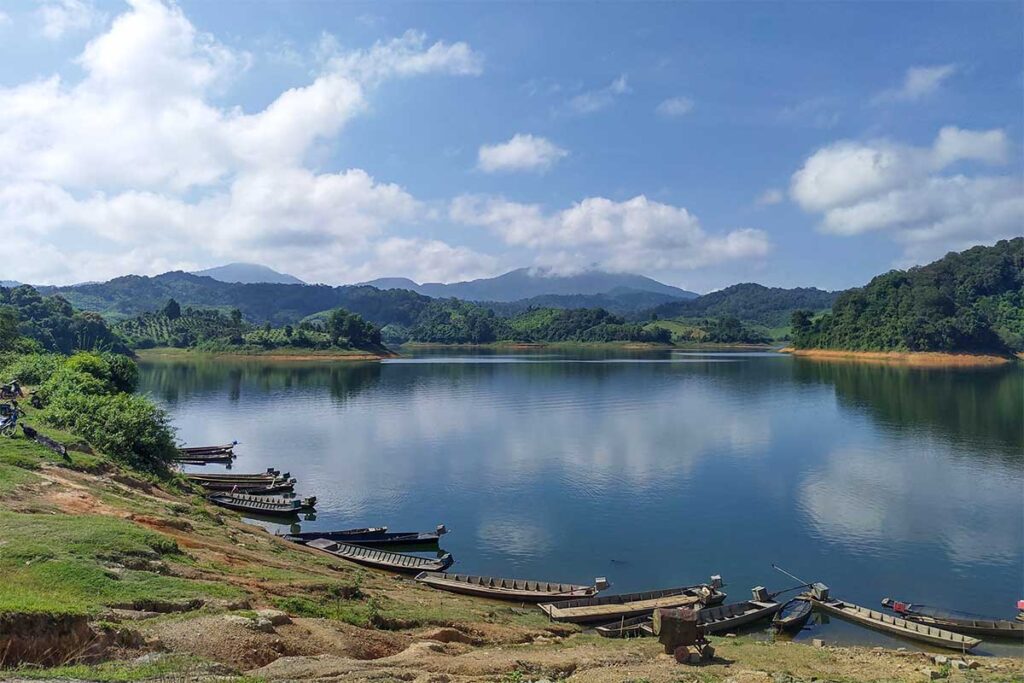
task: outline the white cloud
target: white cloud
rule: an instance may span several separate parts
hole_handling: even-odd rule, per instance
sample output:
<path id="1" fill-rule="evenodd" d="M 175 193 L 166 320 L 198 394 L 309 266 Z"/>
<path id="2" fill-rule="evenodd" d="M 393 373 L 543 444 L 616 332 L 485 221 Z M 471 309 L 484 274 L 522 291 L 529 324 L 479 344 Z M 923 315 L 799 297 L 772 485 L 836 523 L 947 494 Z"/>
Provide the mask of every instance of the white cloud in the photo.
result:
<path id="1" fill-rule="evenodd" d="M 603 197 L 590 197 L 564 210 L 550 214 L 537 205 L 512 202 L 500 197 L 463 196 L 452 202 L 450 217 L 460 223 L 488 228 L 509 244 L 538 250 L 537 264 L 552 267 L 561 272 L 576 270 L 596 264 L 611 270 L 622 271 L 642 269 L 648 271 L 692 269 L 730 260 L 764 256 L 771 247 L 764 231 L 753 229 L 738 229 L 725 234 L 709 235 L 703 230 L 697 218 L 684 208 L 656 202 L 642 195 L 620 203 Z"/>
<path id="2" fill-rule="evenodd" d="M 872 231 L 888 231 L 904 246 L 906 259 L 928 259 L 950 250 L 1019 234 L 1024 221 L 1024 194 L 1020 175 L 996 175 L 943 174 L 951 165 L 968 162 L 997 165 L 1009 160 L 1010 144 L 1003 130 L 973 131 L 945 126 L 930 147 L 917 147 L 886 141 L 869 142 L 840 141 L 813 153 L 792 177 L 790 195 L 806 211 L 822 214 L 821 231 L 841 235 L 854 235 Z"/>
<path id="3" fill-rule="evenodd" d="M 684 97 L 673 97 L 663 101 L 657 106 L 655 111 L 659 115 L 666 117 L 677 117 L 685 115 L 691 112 L 695 106 L 691 99 Z"/>
<path id="4" fill-rule="evenodd" d="M 599 89 L 585 92 L 572 97 L 568 102 L 568 109 L 577 114 L 590 114 L 604 109 L 613 104 L 618 97 L 631 92 L 626 75 L 621 75 L 606 87 Z"/>
<path id="5" fill-rule="evenodd" d="M 75 83 L 55 76 L 0 89 L 0 231 L 20 238 L 0 241 L 0 257 L 11 276 L 20 280 L 62 282 L 101 278 L 132 272 L 147 274 L 224 258 L 285 264 L 306 279 L 337 282 L 374 260 L 393 227 L 415 223 L 427 211 L 400 186 L 379 182 L 360 169 L 314 173 L 303 162 L 319 141 L 336 136 L 351 118 L 364 111 L 372 87 L 383 78 L 416 76 L 431 73 L 478 74 L 479 59 L 466 44 L 429 43 L 417 32 L 349 54 L 334 50 L 309 84 L 284 91 L 265 108 L 251 113 L 213 101 L 252 60 L 196 29 L 178 7 L 153 0 L 132 0 L 130 9 L 116 18 L 106 31 L 89 42 L 77 60 L 85 75 Z M 453 247 L 463 271 L 488 262 L 486 257 Z M 442 254 L 441 242 L 423 243 L 428 253 Z M 443 276 L 440 256 L 430 261 Z"/>
<path id="6" fill-rule="evenodd" d="M 519 133 L 506 142 L 493 145 L 482 145 L 478 152 L 478 167 L 485 172 L 536 170 L 545 170 L 561 159 L 568 155 L 568 151 L 542 137 Z"/>
<path id="7" fill-rule="evenodd" d="M 774 188 L 769 188 L 763 192 L 757 197 L 756 202 L 758 205 L 763 206 L 773 205 L 781 203 L 784 199 L 784 193 L 780 189 Z"/>
<path id="8" fill-rule="evenodd" d="M 0 26 L 2 26 L 11 23 L 11 18 L 7 13 L 0 10 Z"/>
<path id="9" fill-rule="evenodd" d="M 916 101 L 937 91 L 945 81 L 957 71 L 955 63 L 935 66 L 918 66 L 907 68 L 902 85 L 898 88 L 883 91 L 873 98 L 875 104 L 890 102 L 909 102 Z"/>
<path id="10" fill-rule="evenodd" d="M 58 40 L 68 33 L 78 31 L 87 30 L 100 21 L 100 15 L 90 0 L 50 0 L 41 4 L 37 11 L 38 17 L 42 24 L 42 33 L 48 40 Z"/>

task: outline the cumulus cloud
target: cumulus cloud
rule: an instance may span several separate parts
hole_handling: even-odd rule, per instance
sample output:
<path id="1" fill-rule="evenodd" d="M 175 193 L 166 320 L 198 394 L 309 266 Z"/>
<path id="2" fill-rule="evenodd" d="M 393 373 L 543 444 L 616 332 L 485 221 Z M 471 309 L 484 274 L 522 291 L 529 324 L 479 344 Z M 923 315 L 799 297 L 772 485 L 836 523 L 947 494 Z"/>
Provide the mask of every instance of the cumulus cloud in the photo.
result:
<path id="1" fill-rule="evenodd" d="M 873 100 L 875 104 L 891 102 L 910 102 L 918 100 L 937 91 L 946 80 L 956 73 L 957 69 L 955 64 L 932 66 L 916 66 L 908 68 L 905 74 L 903 82 L 900 87 L 886 90 L 877 94 Z"/>
<path id="2" fill-rule="evenodd" d="M 90 0 L 51 0 L 41 4 L 37 11 L 38 17 L 41 22 L 43 36 L 50 40 L 58 40 L 69 33 L 88 29 L 100 21 L 100 15 Z"/>
<path id="3" fill-rule="evenodd" d="M 784 195 L 783 191 L 777 188 L 769 188 L 763 192 L 757 197 L 756 202 L 759 206 L 765 206 L 779 204 L 784 200 Z"/>
<path id="4" fill-rule="evenodd" d="M 884 140 L 871 142 L 840 141 L 814 152 L 791 178 L 790 195 L 806 211 L 821 214 L 821 231 L 846 236 L 886 229 L 904 246 L 907 259 L 926 259 L 957 248 L 1019 234 L 1024 221 L 1024 195 L 1020 176 L 967 174 L 966 168 L 955 174 L 944 173 L 952 166 L 967 167 L 973 164 L 996 165 L 1007 163 L 1011 148 L 1004 130 L 972 131 L 949 126 L 941 129 L 931 147 L 917 147 Z"/>
<path id="5" fill-rule="evenodd" d="M 493 145 L 484 145 L 479 148 L 478 157 L 478 167 L 485 172 L 537 170 L 545 170 L 561 159 L 568 155 L 568 151 L 542 137 L 519 133 L 506 142 Z"/>
<path id="6" fill-rule="evenodd" d="M 583 115 L 597 112 L 610 106 L 621 96 L 631 92 L 626 75 L 621 75 L 606 87 L 581 93 L 571 98 L 567 104 L 569 110 L 574 113 Z"/>
<path id="7" fill-rule="evenodd" d="M 336 136 L 352 117 L 364 112 L 374 85 L 384 79 L 437 73 L 467 75 L 480 72 L 480 58 L 464 43 L 429 42 L 416 32 L 348 54 L 334 49 L 310 83 L 281 92 L 265 109 L 249 113 L 214 101 L 251 62 L 248 54 L 230 48 L 194 27 L 179 7 L 154 0 L 131 0 L 131 7 L 88 43 L 77 60 L 85 75 L 74 83 L 55 75 L 0 90 L 0 229 L 20 239 L 0 241 L 0 257 L 18 280 L 63 282 L 106 277 L 130 272 L 153 273 L 172 267 L 191 267 L 215 257 L 291 264 L 307 279 L 336 282 L 372 261 L 392 226 L 415 223 L 424 212 L 423 206 L 400 186 L 378 181 L 360 169 L 314 173 L 303 161 L 318 142 Z M 489 263 L 487 256 L 457 250 L 462 270 Z M 47 266 L 26 264 L 25 251 L 46 256 Z"/>
<path id="8" fill-rule="evenodd" d="M 691 112 L 695 106 L 691 99 L 684 97 L 674 97 L 662 101 L 656 108 L 656 113 L 661 116 L 668 117 L 677 117 L 685 115 Z"/>
<path id="9" fill-rule="evenodd" d="M 712 235 L 704 231 L 697 218 L 685 208 L 657 202 L 640 195 L 620 203 L 603 197 L 587 198 L 562 211 L 548 213 L 538 205 L 513 202 L 500 197 L 462 196 L 452 202 L 450 217 L 457 222 L 490 229 L 509 245 L 528 247 L 539 251 L 538 265 L 549 266 L 560 272 L 578 270 L 594 264 L 612 270 L 622 271 L 642 269 L 648 271 L 690 269 L 730 260 L 764 256 L 771 249 L 768 237 L 762 230 L 739 229 L 723 234 Z"/>

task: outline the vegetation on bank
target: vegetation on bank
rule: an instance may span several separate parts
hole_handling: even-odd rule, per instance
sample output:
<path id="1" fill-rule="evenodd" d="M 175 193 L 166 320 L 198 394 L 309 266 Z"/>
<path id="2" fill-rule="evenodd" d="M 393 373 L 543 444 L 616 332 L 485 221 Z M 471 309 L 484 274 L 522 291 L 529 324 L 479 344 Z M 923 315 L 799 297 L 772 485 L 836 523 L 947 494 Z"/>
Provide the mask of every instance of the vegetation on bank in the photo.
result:
<path id="1" fill-rule="evenodd" d="M 724 317 L 722 318 L 707 318 L 664 320 L 651 321 L 644 328 L 648 330 L 660 329 L 668 331 L 671 336 L 671 342 L 677 344 L 723 344 L 756 345 L 772 343 L 772 337 L 767 329 L 745 323 L 734 317 Z"/>
<path id="2" fill-rule="evenodd" d="M 905 271 L 895 270 L 875 278 L 865 287 L 846 291 L 838 297 L 831 312 L 816 316 L 809 310 L 796 311 L 792 316 L 792 343 L 796 349 L 836 349 L 862 351 L 954 352 L 1011 354 L 1024 351 L 1024 238 L 1002 241 L 991 247 L 978 246 L 961 253 L 951 253 L 934 263 Z"/>

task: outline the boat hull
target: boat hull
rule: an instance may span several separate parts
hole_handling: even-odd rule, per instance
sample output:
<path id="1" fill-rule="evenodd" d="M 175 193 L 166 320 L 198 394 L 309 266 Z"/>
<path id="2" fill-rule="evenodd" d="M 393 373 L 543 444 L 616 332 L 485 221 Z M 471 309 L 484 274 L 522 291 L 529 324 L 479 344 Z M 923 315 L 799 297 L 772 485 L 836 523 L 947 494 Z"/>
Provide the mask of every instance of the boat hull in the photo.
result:
<path id="1" fill-rule="evenodd" d="M 554 621 L 578 623 L 609 622 L 616 619 L 626 619 L 649 614 L 655 609 L 697 605 L 710 606 L 722 604 L 727 594 L 702 586 L 689 586 L 664 590 L 595 597 L 587 599 L 563 601 L 541 604 L 540 608 Z"/>
<path id="2" fill-rule="evenodd" d="M 970 650 L 982 642 L 978 639 L 931 626 L 914 622 L 839 600 L 820 601 L 811 597 L 815 608 L 827 613 L 877 631 L 943 648 L 958 650 Z"/>
<path id="3" fill-rule="evenodd" d="M 358 529 L 329 532 L 305 532 L 294 534 L 285 534 L 284 539 L 297 543 L 304 544 L 317 539 L 322 538 L 334 541 L 370 547 L 403 546 L 434 546 L 438 545 L 440 538 L 439 534 L 431 532 L 390 532 L 385 528 L 378 529 Z"/>
<path id="4" fill-rule="evenodd" d="M 317 549 L 339 558 L 370 567 L 387 571 L 405 573 L 414 573 L 418 574 L 427 571 L 442 571 L 453 563 L 451 554 L 445 553 L 441 558 L 431 559 L 344 543 L 340 543 L 326 539 L 319 539 L 307 543 L 309 547 Z"/>
<path id="5" fill-rule="evenodd" d="M 776 631 L 784 633 L 797 633 L 803 629 L 810 617 L 813 610 L 809 601 L 793 599 L 782 608 L 773 619 L 772 626 Z"/>
<path id="6" fill-rule="evenodd" d="M 484 598 L 538 603 L 560 598 L 575 597 L 584 597 L 595 594 L 598 589 L 594 586 L 587 586 L 518 579 L 506 579 L 491 577 L 482 577 L 462 575 L 447 575 L 429 572 L 425 572 L 415 578 L 419 582 L 437 589 Z M 541 589 L 540 586 L 550 586 L 552 589 Z"/>

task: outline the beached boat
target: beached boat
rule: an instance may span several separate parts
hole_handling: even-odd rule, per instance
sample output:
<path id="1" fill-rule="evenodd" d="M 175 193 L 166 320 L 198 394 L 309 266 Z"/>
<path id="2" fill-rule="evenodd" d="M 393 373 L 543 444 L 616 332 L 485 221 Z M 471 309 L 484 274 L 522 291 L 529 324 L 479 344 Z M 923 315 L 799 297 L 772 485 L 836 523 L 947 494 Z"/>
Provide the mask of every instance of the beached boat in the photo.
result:
<path id="1" fill-rule="evenodd" d="M 654 609 L 677 607 L 702 607 L 722 604 L 727 595 L 711 585 L 697 585 L 659 590 L 600 596 L 541 604 L 540 607 L 552 620 L 564 622 L 583 623 L 628 618 L 651 613 Z"/>
<path id="2" fill-rule="evenodd" d="M 185 473 L 184 475 L 187 479 L 195 481 L 199 480 L 210 481 L 259 481 L 281 479 L 290 479 L 290 472 L 281 473 L 278 469 L 272 468 L 268 468 L 266 472 L 260 473 L 236 473 L 232 472 L 216 473 Z"/>
<path id="3" fill-rule="evenodd" d="M 784 605 L 780 611 L 775 614 L 772 623 L 773 628 L 778 632 L 797 633 L 803 629 L 807 622 L 812 612 L 812 606 L 809 601 L 800 599 L 793 599 Z"/>
<path id="4" fill-rule="evenodd" d="M 417 576 L 416 580 L 437 589 L 481 597 L 522 602 L 541 602 L 563 598 L 581 597 L 594 595 L 608 583 L 603 579 L 598 579 L 594 585 L 581 585 L 534 580 L 480 576 L 425 571 Z"/>
<path id="5" fill-rule="evenodd" d="M 650 614 L 629 618 L 625 618 L 595 627 L 596 632 L 603 637 L 608 638 L 617 638 L 648 637 L 653 636 L 652 616 Z"/>
<path id="6" fill-rule="evenodd" d="M 266 515 L 290 515 L 302 512 L 308 512 L 314 509 L 316 501 L 315 497 L 301 499 L 270 496 L 260 496 L 225 492 L 212 494 L 206 497 L 209 501 L 223 507 L 242 512 L 248 512 Z"/>
<path id="7" fill-rule="evenodd" d="M 971 649 L 982 643 L 979 639 L 947 630 L 897 617 L 840 600 L 829 598 L 827 587 L 816 583 L 811 593 L 805 594 L 807 598 L 812 600 L 814 608 L 865 627 L 908 639 L 939 647 L 962 651 Z"/>
<path id="8" fill-rule="evenodd" d="M 711 634 L 729 631 L 772 616 L 782 609 L 783 604 L 769 599 L 768 601 L 747 601 L 711 607 L 699 610 L 698 615 L 698 622 L 705 634 Z"/>
<path id="9" fill-rule="evenodd" d="M 182 465 L 231 464 L 235 457 L 231 452 L 222 454 L 196 455 L 181 455 L 173 458 L 173 462 Z"/>
<path id="10" fill-rule="evenodd" d="M 216 454 L 221 454 L 230 453 L 238 442 L 236 441 L 230 444 L 206 446 L 186 447 L 179 447 L 178 449 L 181 454 L 188 456 L 202 456 Z"/>
<path id="11" fill-rule="evenodd" d="M 317 532 L 303 532 L 284 534 L 283 539 L 298 543 L 307 543 L 313 540 L 322 539 L 358 545 L 378 547 L 383 546 L 400 546 L 437 545 L 442 534 L 447 532 L 443 525 L 438 525 L 436 532 L 389 532 L 387 527 L 379 527 Z"/>
<path id="12" fill-rule="evenodd" d="M 782 604 L 772 601 L 746 601 L 701 609 L 697 611 L 697 622 L 704 634 L 711 634 L 734 630 L 742 626 L 770 617 L 781 609 Z M 652 615 L 645 615 L 611 622 L 595 628 L 599 635 L 610 638 L 637 637 L 654 635 L 654 629 Z"/>
<path id="13" fill-rule="evenodd" d="M 269 495 L 293 491 L 296 479 L 280 479 L 274 480 L 223 481 L 214 481 L 194 480 L 193 483 L 209 491 L 223 491 L 245 493 L 256 495 Z"/>
<path id="14" fill-rule="evenodd" d="M 1024 639 L 1024 623 L 1015 621 L 998 619 L 954 610 L 945 610 L 920 604 L 897 601 L 886 598 L 881 601 L 882 605 L 907 620 L 934 626 L 954 632 L 977 636 L 1003 638 Z"/>
<path id="15" fill-rule="evenodd" d="M 309 541 L 306 545 L 346 560 L 375 568 L 393 571 L 411 573 L 418 573 L 428 571 L 442 571 L 452 564 L 453 560 L 449 552 L 438 558 L 426 558 L 408 554 L 392 552 L 345 543 L 340 543 L 328 539 L 322 538 Z"/>

